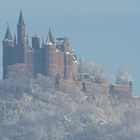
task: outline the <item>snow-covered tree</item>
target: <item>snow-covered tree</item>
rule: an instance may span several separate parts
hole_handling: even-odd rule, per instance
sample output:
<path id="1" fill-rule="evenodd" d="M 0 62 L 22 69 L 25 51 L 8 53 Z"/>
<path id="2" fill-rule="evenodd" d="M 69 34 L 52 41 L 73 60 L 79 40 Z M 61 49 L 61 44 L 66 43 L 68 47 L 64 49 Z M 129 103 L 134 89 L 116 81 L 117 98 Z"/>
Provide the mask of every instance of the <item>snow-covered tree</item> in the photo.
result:
<path id="1" fill-rule="evenodd" d="M 120 70 L 119 70 L 116 80 L 116 84 L 121 85 L 129 85 L 129 84 L 132 80 L 132 78 L 128 72 L 122 69 Z"/>
<path id="2" fill-rule="evenodd" d="M 103 83 L 106 83 L 107 81 L 106 74 L 105 76 L 104 70 L 102 66 L 95 64 L 97 63 L 89 62 L 83 62 L 81 68 L 81 72 L 87 74 L 88 80 L 89 80 L 96 83 L 101 83 L 99 84 Z"/>
<path id="3" fill-rule="evenodd" d="M 116 81 L 116 79 L 114 75 L 111 75 L 110 80 L 109 78 L 109 83 L 112 85 L 114 85 Z"/>

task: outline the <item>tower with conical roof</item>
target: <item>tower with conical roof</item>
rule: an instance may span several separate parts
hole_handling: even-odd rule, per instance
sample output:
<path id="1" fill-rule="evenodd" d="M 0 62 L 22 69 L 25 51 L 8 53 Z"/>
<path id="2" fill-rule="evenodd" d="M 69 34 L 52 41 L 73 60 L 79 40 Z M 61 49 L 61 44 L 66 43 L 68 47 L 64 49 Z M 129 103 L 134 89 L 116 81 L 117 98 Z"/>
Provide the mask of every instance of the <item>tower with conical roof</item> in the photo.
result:
<path id="1" fill-rule="evenodd" d="M 8 24 L 7 30 L 5 35 L 5 39 L 4 37 L 5 41 L 7 39 L 8 40 L 12 40 L 12 36 L 9 28 L 9 26 Z"/>
<path id="2" fill-rule="evenodd" d="M 18 47 L 23 47 L 25 38 L 25 31 L 26 29 L 23 17 L 22 12 L 22 10 L 20 10 L 20 14 L 17 26 L 17 43 Z"/>
<path id="3" fill-rule="evenodd" d="M 21 9 L 20 12 L 20 13 L 17 26 L 17 49 L 18 61 L 17 59 L 18 63 L 24 63 L 24 49 L 26 42 L 26 37 L 25 39 L 26 35 L 26 26 L 23 18 L 22 11 Z"/>
<path id="4" fill-rule="evenodd" d="M 5 36 L 3 42 L 3 47 L 9 47 L 13 48 L 14 46 L 14 41 L 11 34 L 10 29 L 8 24 Z"/>
<path id="5" fill-rule="evenodd" d="M 51 28 L 49 28 L 48 36 L 47 37 L 46 44 L 52 43 L 53 45 L 54 43 L 54 38 L 51 31 Z"/>
<path id="6" fill-rule="evenodd" d="M 9 25 L 8 25 L 5 36 L 3 42 L 3 78 L 5 79 L 7 75 L 8 66 L 11 65 L 13 65 L 15 62 L 15 56 L 14 52 L 15 50 L 14 41 L 11 34 L 10 30 Z"/>
<path id="7" fill-rule="evenodd" d="M 19 66 L 21 70 L 24 71 L 31 73 L 31 76 L 35 76 L 39 73 L 40 73 L 46 76 L 51 75 L 55 77 L 57 76 L 63 79 L 68 80 L 75 80 L 78 72 L 78 66 L 77 59 L 72 50 L 70 46 L 69 40 L 65 37 L 61 38 L 54 38 L 51 31 L 50 27 L 49 30 L 46 41 L 44 42 L 43 40 L 42 47 L 40 41 L 40 36 L 36 35 L 32 37 L 32 47 L 30 47 L 29 40 L 29 39 L 26 35 L 26 26 L 23 17 L 21 9 L 20 11 L 20 15 L 18 20 L 17 29 L 17 38 L 15 34 L 14 39 L 13 39 L 8 25 L 5 36 L 3 42 L 3 79 L 4 79 L 8 78 L 10 73 L 7 72 L 10 72 L 11 65 L 15 65 L 18 69 Z"/>
<path id="8" fill-rule="evenodd" d="M 55 69 L 54 65 L 55 67 L 55 61 L 56 63 L 55 58 L 55 53 L 54 40 L 50 27 L 49 30 L 46 41 L 45 46 L 45 50 L 44 48 L 45 52 L 45 56 L 44 54 L 45 62 L 45 69 L 46 75 L 50 74 L 54 74 Z"/>

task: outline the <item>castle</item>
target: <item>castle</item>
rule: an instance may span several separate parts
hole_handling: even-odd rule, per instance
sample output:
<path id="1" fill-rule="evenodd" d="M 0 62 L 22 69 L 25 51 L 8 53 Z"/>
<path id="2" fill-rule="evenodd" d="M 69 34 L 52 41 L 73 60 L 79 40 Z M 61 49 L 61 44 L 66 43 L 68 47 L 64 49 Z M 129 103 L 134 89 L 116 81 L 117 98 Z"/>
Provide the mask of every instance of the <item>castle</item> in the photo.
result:
<path id="1" fill-rule="evenodd" d="M 29 42 L 28 35 L 26 35 L 26 25 L 23 18 L 22 11 L 20 11 L 20 14 L 17 26 L 17 40 L 15 35 L 13 40 L 10 30 L 8 25 L 4 40 L 3 41 L 3 79 L 9 78 L 8 77 L 9 67 L 12 65 L 20 65 L 20 67 L 26 71 L 30 71 L 32 74 L 32 76 L 36 76 L 39 73 L 46 76 L 49 75 L 58 76 L 63 79 L 75 80 L 78 72 L 79 63 L 73 51 L 70 47 L 70 44 L 68 38 L 64 37 L 65 38 L 54 38 L 51 32 L 50 28 L 48 34 L 46 41 L 42 41 L 42 44 L 40 37 L 36 35 L 32 37 L 32 47 L 30 47 Z"/>
<path id="2" fill-rule="evenodd" d="M 110 85 L 107 83 L 99 83 L 86 81 L 88 75 L 84 75 L 81 71 L 81 61 L 78 60 L 73 50 L 71 49 L 69 40 L 65 37 L 61 38 L 54 38 L 51 32 L 50 28 L 48 34 L 46 41 L 41 41 L 40 36 L 36 35 L 32 37 L 32 46 L 30 46 L 29 41 L 28 35 L 26 33 L 26 25 L 23 18 L 22 11 L 20 11 L 20 14 L 17 26 L 17 38 L 15 35 L 13 40 L 10 30 L 8 25 L 7 29 L 3 42 L 3 79 L 8 79 L 9 75 L 10 68 L 14 65 L 16 66 L 25 72 L 30 72 L 31 76 L 34 77 L 39 73 L 45 76 L 52 76 L 56 78 L 56 88 L 65 92 L 72 91 L 76 90 L 78 88 L 87 93 L 91 94 L 94 92 L 92 91 L 97 92 L 103 94 L 108 93 L 112 94 L 116 94 L 122 97 L 123 95 L 126 96 L 132 97 L 132 81 L 130 81 L 128 85 Z"/>

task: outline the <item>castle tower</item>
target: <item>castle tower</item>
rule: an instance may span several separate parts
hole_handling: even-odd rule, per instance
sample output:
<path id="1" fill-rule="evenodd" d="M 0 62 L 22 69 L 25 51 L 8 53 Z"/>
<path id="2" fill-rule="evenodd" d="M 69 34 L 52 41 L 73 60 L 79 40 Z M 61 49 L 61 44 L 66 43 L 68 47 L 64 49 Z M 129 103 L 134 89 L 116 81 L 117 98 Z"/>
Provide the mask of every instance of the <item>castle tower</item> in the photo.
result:
<path id="1" fill-rule="evenodd" d="M 46 65 L 45 63 L 46 67 L 45 65 L 46 69 L 45 67 L 46 75 L 51 75 L 49 74 L 53 75 L 56 74 L 56 70 L 58 69 L 55 68 L 56 64 L 56 49 L 54 43 L 54 39 L 51 32 L 51 29 L 49 29 L 49 30 L 46 42 L 45 53 L 45 61 Z"/>
<path id="2" fill-rule="evenodd" d="M 73 80 L 72 66 L 73 64 L 73 54 L 71 54 L 70 46 L 68 38 L 64 37 L 64 79 L 69 80 Z"/>
<path id="3" fill-rule="evenodd" d="M 3 79 L 6 79 L 8 75 L 7 73 L 8 71 L 8 66 L 14 64 L 15 63 L 15 59 L 16 57 L 14 53 L 15 52 L 14 39 L 13 41 L 12 37 L 9 26 L 8 25 L 7 29 L 3 42 Z"/>
<path id="4" fill-rule="evenodd" d="M 24 20 L 22 15 L 22 11 L 20 11 L 20 14 L 17 26 L 17 42 L 19 47 L 22 47 L 24 45 L 25 33 L 25 25 Z"/>
<path id="5" fill-rule="evenodd" d="M 30 49 L 29 43 L 29 39 L 28 34 L 26 38 L 24 38 L 24 42 L 23 47 L 16 47 L 20 50 L 19 51 L 21 50 L 21 54 L 22 52 L 24 57 L 23 58 L 23 67 L 24 71 L 26 71 L 29 75 L 29 76 L 33 77 L 34 75 L 34 51 L 33 51 L 31 47 Z"/>
<path id="6" fill-rule="evenodd" d="M 24 54 L 25 40 L 26 42 L 25 37 L 26 36 L 25 33 L 26 29 L 24 21 L 22 14 L 22 11 L 20 11 L 20 14 L 17 26 L 17 52 L 18 54 L 17 63 L 24 63 Z"/>
<path id="7" fill-rule="evenodd" d="M 36 50 L 39 50 L 40 48 L 40 37 L 36 35 L 32 37 L 32 48 Z"/>
<path id="8" fill-rule="evenodd" d="M 41 73 L 41 74 L 45 74 L 44 69 L 45 69 L 45 65 L 44 60 L 45 62 L 44 58 L 45 60 L 44 55 L 44 48 L 41 48 L 40 45 L 40 41 L 41 43 L 40 38 L 38 35 L 36 35 L 32 37 L 32 47 L 34 54 L 34 73 L 36 77 L 36 74 Z"/>
<path id="9" fill-rule="evenodd" d="M 66 52 L 64 55 L 64 79 L 69 80 L 73 80 L 72 68 L 73 58 L 72 60 L 73 56 L 72 55 Z"/>
<path id="10" fill-rule="evenodd" d="M 6 46 L 13 47 L 14 45 L 12 37 L 9 26 L 8 25 L 6 32 L 3 42 L 3 46 Z"/>
<path id="11" fill-rule="evenodd" d="M 63 43 L 64 47 L 64 52 L 70 52 L 71 50 L 70 51 L 70 46 L 69 39 L 65 37 L 63 38 L 64 42 L 63 41 L 64 45 Z"/>
<path id="12" fill-rule="evenodd" d="M 19 48 L 21 47 L 17 48 L 20 49 L 23 51 L 24 55 L 24 56 L 23 60 L 25 64 L 33 64 L 33 60 L 34 56 L 33 58 L 33 52 L 32 52 L 30 47 L 29 46 L 29 41 L 28 34 L 26 38 L 24 38 L 24 42 L 23 47 Z M 22 48 L 23 48 L 23 49 L 22 50 Z"/>
<path id="13" fill-rule="evenodd" d="M 51 28 L 49 28 L 49 30 L 47 38 L 46 43 L 50 43 L 54 44 L 54 38 L 51 31 Z"/>

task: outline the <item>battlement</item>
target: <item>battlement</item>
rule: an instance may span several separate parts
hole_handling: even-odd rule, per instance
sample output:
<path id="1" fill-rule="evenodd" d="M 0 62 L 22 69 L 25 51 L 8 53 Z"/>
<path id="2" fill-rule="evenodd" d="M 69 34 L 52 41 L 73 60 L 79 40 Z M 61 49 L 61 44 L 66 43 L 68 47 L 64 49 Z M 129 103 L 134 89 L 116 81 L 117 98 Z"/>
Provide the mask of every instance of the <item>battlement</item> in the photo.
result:
<path id="1" fill-rule="evenodd" d="M 109 94 L 115 96 L 113 95 L 117 95 L 119 97 L 132 97 L 132 86 L 130 85 L 117 85 L 101 84 L 96 84 L 92 82 L 80 82 L 76 81 L 64 80 L 60 80 L 59 86 L 59 90 L 66 92 L 70 92 L 80 90 L 84 92 L 85 92 L 86 95 L 91 96 L 95 94 L 95 93 L 100 94 Z"/>
<path id="2" fill-rule="evenodd" d="M 46 41 L 42 40 L 42 46 L 41 44 L 41 40 L 39 36 L 38 35 L 34 35 L 31 39 L 32 39 L 32 47 L 30 46 L 29 41 L 28 35 L 26 35 L 26 25 L 23 19 L 22 12 L 20 12 L 20 15 L 17 26 L 17 41 L 16 39 L 16 35 L 13 40 L 10 30 L 8 26 L 3 43 L 3 79 L 9 78 L 9 76 L 14 68 L 17 70 L 19 70 L 21 75 L 25 75 L 30 72 L 30 76 L 35 78 L 37 74 L 41 74 L 45 76 L 50 76 L 56 77 L 56 82 L 55 86 L 57 90 L 60 90 L 66 92 L 73 92 L 78 90 L 84 92 L 89 96 L 94 94 L 95 93 L 104 94 L 108 94 L 117 95 L 121 97 L 126 96 L 126 95 L 130 97 L 132 96 L 132 82 L 128 85 L 110 85 L 103 80 L 104 79 L 99 80 L 98 78 L 92 82 L 88 82 L 86 81 L 91 81 L 89 75 L 81 72 L 81 62 L 78 60 L 76 55 L 73 50 L 70 46 L 70 42 L 68 38 L 64 37 L 60 38 L 54 38 L 52 34 L 51 29 L 49 29 L 48 35 Z"/>
<path id="3" fill-rule="evenodd" d="M 32 46 L 30 46 L 29 42 L 29 38 L 26 34 L 26 25 L 23 19 L 22 12 L 21 10 L 17 26 L 17 41 L 16 38 L 16 34 L 13 40 L 12 36 L 8 25 L 4 40 L 3 41 L 3 79 L 4 79 L 8 78 L 8 74 L 10 69 L 10 66 L 14 65 L 18 65 L 23 71 L 32 71 L 32 74 L 35 78 L 38 73 L 40 73 L 46 76 L 50 75 L 57 76 L 58 73 L 60 75 L 62 79 L 72 80 L 76 79 L 76 76 L 78 72 L 79 63 L 72 49 L 71 49 L 69 40 L 65 37 L 59 38 L 54 38 L 52 34 L 51 29 L 49 29 L 48 35 L 46 39 L 46 41 L 42 40 L 42 46 L 41 44 L 41 40 L 39 36 L 35 34 L 32 38 Z"/>
<path id="4" fill-rule="evenodd" d="M 88 94 L 97 93 L 104 94 L 108 94 L 109 92 L 109 85 L 107 84 L 97 84 L 90 82 L 83 82 L 82 85 L 82 90 Z"/>
<path id="5" fill-rule="evenodd" d="M 111 85 L 110 88 L 110 94 L 114 95 L 118 95 L 120 97 L 124 97 L 129 96 L 127 97 L 132 97 L 132 86 L 130 85 Z"/>

